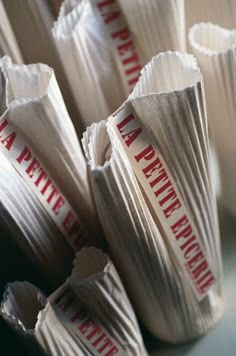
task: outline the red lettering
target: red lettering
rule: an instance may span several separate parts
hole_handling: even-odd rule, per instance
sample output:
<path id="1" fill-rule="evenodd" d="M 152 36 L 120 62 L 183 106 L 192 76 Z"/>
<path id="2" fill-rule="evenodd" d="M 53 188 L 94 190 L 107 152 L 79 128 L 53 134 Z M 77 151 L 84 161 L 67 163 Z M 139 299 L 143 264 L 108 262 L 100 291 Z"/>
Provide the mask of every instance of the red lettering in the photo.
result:
<path id="1" fill-rule="evenodd" d="M 98 350 L 99 353 L 103 352 L 108 346 L 113 346 L 113 344 L 111 340 L 107 337 L 103 345 L 104 346 L 101 346 Z"/>
<path id="2" fill-rule="evenodd" d="M 159 158 L 156 158 L 154 161 L 144 168 L 142 170 L 144 174 L 147 179 L 150 178 L 154 171 L 159 170 L 162 166 L 162 165 Z"/>
<path id="3" fill-rule="evenodd" d="M 45 171 L 44 171 L 41 167 L 39 171 L 41 172 L 38 177 L 35 181 L 34 183 L 37 187 L 39 185 L 42 180 L 43 179 L 47 177 L 47 175 Z"/>
<path id="4" fill-rule="evenodd" d="M 4 130 L 4 128 L 8 125 L 8 121 L 6 118 L 0 125 L 0 132 Z"/>
<path id="5" fill-rule="evenodd" d="M 175 223 L 171 226 L 172 232 L 175 234 L 184 226 L 188 223 L 188 220 L 185 214 L 183 217 L 182 217 Z"/>
<path id="6" fill-rule="evenodd" d="M 111 34 L 111 36 L 113 39 L 117 39 L 117 38 L 121 40 L 126 40 L 130 37 L 130 33 L 128 29 L 126 28 L 123 29 L 118 31 Z"/>
<path id="7" fill-rule="evenodd" d="M 100 326 L 96 325 L 93 325 L 93 330 L 92 332 L 88 334 L 86 338 L 89 340 L 92 338 L 93 338 L 93 336 L 97 334 L 101 334 L 102 330 L 101 330 Z"/>
<path id="8" fill-rule="evenodd" d="M 171 184 L 169 180 L 168 182 L 167 182 L 163 185 L 157 190 L 154 192 L 155 196 L 157 197 L 161 194 L 167 189 L 171 186 Z"/>
<path id="9" fill-rule="evenodd" d="M 29 176 L 31 178 L 33 177 L 35 170 L 39 168 L 40 166 L 40 164 L 36 161 L 38 160 L 34 159 L 32 161 L 26 170 L 26 172 Z"/>
<path id="10" fill-rule="evenodd" d="M 58 305 L 60 309 L 64 312 L 66 312 L 66 311 L 72 303 L 74 299 L 75 298 L 71 298 L 67 301 L 65 302 L 63 302 Z"/>
<path id="11" fill-rule="evenodd" d="M 5 144 L 5 148 L 9 151 L 10 151 L 12 145 L 16 137 L 16 133 L 14 132 L 13 132 L 4 139 L 1 141 L 4 146 Z"/>
<path id="12" fill-rule="evenodd" d="M 52 185 L 51 188 L 51 192 L 47 199 L 47 203 L 50 204 L 52 200 L 58 193 L 57 188 L 56 190 L 55 186 Z"/>
<path id="13" fill-rule="evenodd" d="M 108 6 L 115 2 L 115 0 L 106 0 L 108 1 L 104 1 L 98 4 L 97 5 L 98 9 L 101 13 L 105 23 L 108 24 L 112 21 L 116 19 L 116 18 L 120 16 L 120 12 L 118 11 L 113 12 L 109 12 L 103 9 L 105 7 L 110 7 Z"/>
<path id="14" fill-rule="evenodd" d="M 196 255 L 191 258 L 187 263 L 188 268 L 191 269 L 193 268 L 197 261 L 198 263 L 200 259 L 201 260 L 204 257 L 202 251 L 199 251 Z"/>
<path id="15" fill-rule="evenodd" d="M 127 76 L 133 73 L 137 73 L 136 72 L 140 73 L 141 67 L 142 66 L 138 65 L 136 66 L 126 70 L 125 73 Z"/>
<path id="16" fill-rule="evenodd" d="M 154 180 L 149 183 L 152 188 L 156 185 L 161 181 L 165 181 L 169 178 L 168 177 L 167 173 L 164 168 L 162 168 L 161 170 L 160 168 L 159 174 Z M 171 185 L 170 181 L 168 181 L 167 187 L 170 187 Z M 158 193 L 157 195 L 159 195 Z"/>
<path id="17" fill-rule="evenodd" d="M 172 200 L 176 198 L 177 196 L 177 195 L 174 189 L 173 188 L 172 186 L 167 192 L 167 193 L 164 198 L 163 198 L 159 201 L 159 205 L 162 206 L 167 202 L 170 200 Z"/>
<path id="18" fill-rule="evenodd" d="M 134 78 L 129 80 L 128 83 L 129 86 L 133 86 L 134 85 L 138 82 L 139 78 L 139 76 L 138 76 Z"/>
<path id="19" fill-rule="evenodd" d="M 16 160 L 17 162 L 21 164 L 23 160 L 25 161 L 29 161 L 31 157 L 31 153 L 27 147 L 25 145 L 25 147 L 19 156 Z"/>
<path id="20" fill-rule="evenodd" d="M 105 333 L 102 333 L 92 344 L 95 348 L 104 338 L 105 337 L 106 337 Z"/>
<path id="21" fill-rule="evenodd" d="M 71 228 L 73 221 L 74 223 L 75 218 L 74 214 L 70 211 L 69 211 L 62 224 L 66 231 L 70 231 L 68 230 Z"/>
<path id="22" fill-rule="evenodd" d="M 122 58 L 122 63 L 124 66 L 130 63 L 136 62 L 135 63 L 139 62 L 138 56 L 136 52 L 137 51 L 132 51 L 132 53 L 130 57 L 123 59 Z"/>
<path id="23" fill-rule="evenodd" d="M 203 294 L 206 290 L 207 289 L 215 282 L 215 280 L 214 276 L 211 276 L 204 284 L 199 287 L 201 293 Z"/>
<path id="24" fill-rule="evenodd" d="M 198 243 L 193 243 L 193 244 L 189 246 L 186 250 L 184 254 L 184 258 L 187 259 L 189 259 L 189 254 L 192 250 L 196 249 L 194 250 L 197 251 L 201 248 L 200 247 Z"/>
<path id="25" fill-rule="evenodd" d="M 145 159 L 147 161 L 151 160 L 154 157 L 155 153 L 155 152 L 152 146 L 150 145 L 148 146 L 147 146 L 144 150 L 134 157 L 137 162 L 138 162 L 142 159 Z"/>
<path id="26" fill-rule="evenodd" d="M 193 235 L 192 237 L 185 242 L 180 246 L 180 249 L 183 250 L 191 243 L 196 240 L 195 236 Z"/>
<path id="27" fill-rule="evenodd" d="M 127 42 L 117 46 L 118 54 L 121 56 L 123 56 L 127 51 L 135 49 L 134 48 L 134 44 L 132 40 L 131 40 Z"/>
<path id="28" fill-rule="evenodd" d="M 175 238 L 177 239 L 175 240 L 179 240 L 181 238 L 188 238 L 192 233 L 192 229 L 190 225 L 189 225 L 185 227 L 180 233 L 176 234 Z"/>
<path id="29" fill-rule="evenodd" d="M 130 132 L 123 135 L 122 136 L 123 139 L 127 146 L 129 147 L 138 136 L 142 133 L 142 129 L 140 128 L 136 129 L 135 129 L 131 131 Z"/>
<path id="30" fill-rule="evenodd" d="M 116 354 L 119 350 L 116 346 L 114 346 L 103 356 L 112 356 Z"/>
<path id="31" fill-rule="evenodd" d="M 85 317 L 87 317 L 86 313 L 82 310 L 78 311 L 70 320 L 73 324 L 76 320 L 82 321 Z"/>
<path id="32" fill-rule="evenodd" d="M 56 216 L 57 215 L 58 215 L 61 208 L 65 203 L 65 201 L 60 195 L 57 200 L 52 209 Z"/>
<path id="33" fill-rule="evenodd" d="M 178 210 L 181 206 L 181 204 L 177 198 L 175 201 L 170 204 L 167 208 L 163 210 L 165 217 L 168 218 L 171 216 L 174 211 Z"/>
<path id="34" fill-rule="evenodd" d="M 51 182 L 51 181 L 48 177 L 47 181 L 41 191 L 41 194 L 44 195 L 47 190 L 47 188 L 50 186 Z"/>
<path id="35" fill-rule="evenodd" d="M 94 321 L 89 317 L 77 328 L 81 331 L 81 333 L 85 334 L 89 328 L 93 325 L 94 325 Z"/>
<path id="36" fill-rule="evenodd" d="M 192 272 L 193 279 L 197 279 L 202 272 L 206 270 L 208 266 L 206 261 L 205 260 L 201 262 Z"/>
<path id="37" fill-rule="evenodd" d="M 127 117 L 122 120 L 118 125 L 117 123 L 117 128 L 121 134 L 123 132 L 122 128 L 128 124 L 126 123 L 128 123 L 132 120 L 136 118 L 134 116 L 131 112 Z"/>

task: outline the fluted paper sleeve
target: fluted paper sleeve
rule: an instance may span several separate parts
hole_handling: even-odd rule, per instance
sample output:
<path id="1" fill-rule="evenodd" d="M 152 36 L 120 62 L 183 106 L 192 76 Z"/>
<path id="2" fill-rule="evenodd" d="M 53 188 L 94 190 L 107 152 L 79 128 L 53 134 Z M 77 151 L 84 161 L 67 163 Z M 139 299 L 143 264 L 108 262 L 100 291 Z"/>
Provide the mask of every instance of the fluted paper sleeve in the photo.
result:
<path id="1" fill-rule="evenodd" d="M 53 36 L 81 115 L 85 127 L 106 117 L 119 107 L 124 100 L 129 94 L 139 78 L 140 71 L 143 65 L 159 52 L 169 49 L 176 50 L 185 50 L 185 35 L 184 0 L 133 1 L 111 0 L 107 1 L 97 0 L 64 0 L 57 21 L 52 29 Z"/>
<path id="2" fill-rule="evenodd" d="M 103 227 L 115 262 L 138 313 L 147 328 L 159 338 L 173 342 L 180 342 L 195 338 L 206 332 L 218 320 L 222 313 L 222 281 L 221 258 L 217 215 L 215 198 L 212 191 L 209 169 L 209 146 L 202 77 L 194 58 L 190 55 L 174 52 L 167 52 L 156 57 L 144 68 L 141 78 L 128 99 L 121 108 L 105 121 L 92 125 L 85 134 L 83 142 L 89 166 L 95 198 Z"/>
<path id="3" fill-rule="evenodd" d="M 25 66 L 12 65 L 10 61 L 5 58 L 2 62 L 3 71 L 6 77 L 6 89 L 7 123 L 1 118 L 2 123 L 1 128 L 2 135 L 4 138 L 4 131 L 9 125 L 13 125 L 18 134 L 24 136 L 27 146 L 22 148 L 22 156 L 19 157 L 19 163 L 24 163 L 28 162 L 29 166 L 28 176 L 34 184 L 42 189 L 44 188 L 40 185 L 44 182 L 47 186 L 43 191 L 46 195 L 51 194 L 47 203 L 52 205 L 58 195 L 52 184 L 46 182 L 46 177 L 36 159 L 28 151 L 32 149 L 46 171 L 65 196 L 83 225 L 87 225 L 93 231 L 96 227 L 97 223 L 89 187 L 85 162 L 75 131 L 65 106 L 52 69 L 46 65 L 40 64 Z M 10 153 L 9 147 L 15 146 L 15 142 L 9 142 L 8 146 L 6 141 L 4 141 L 5 149 L 5 154 Z M 58 207 L 63 205 L 61 200 Z M 71 224 L 74 218 L 72 215 Z"/>
<path id="4" fill-rule="evenodd" d="M 210 130 L 218 158 L 221 184 L 221 199 L 223 203 L 229 210 L 232 214 L 236 215 L 235 198 L 236 200 L 235 177 L 236 170 L 235 157 L 236 148 L 235 139 L 235 119 L 236 105 L 235 101 L 236 89 L 236 83 L 234 74 L 236 67 L 235 53 L 236 53 L 236 30 L 227 30 L 216 25 L 208 23 L 201 23 L 193 26 L 189 33 L 189 39 L 190 45 L 198 61 L 200 67 L 204 75 Z"/>
<path id="5" fill-rule="evenodd" d="M 1 314 L 4 318 L 15 330 L 20 331 L 22 337 L 32 343 L 40 346 L 46 354 L 55 356 L 78 355 L 105 355 L 109 356 L 116 355 L 120 356 L 131 355 L 143 356 L 147 355 L 133 309 L 128 299 L 116 270 L 107 255 L 96 249 L 90 248 L 81 250 L 77 255 L 72 275 L 69 279 L 69 283 L 65 283 L 48 298 L 47 303 L 39 297 L 40 293 L 36 288 L 28 283 L 22 283 L 18 282 L 11 284 L 4 296 L 1 308 Z"/>

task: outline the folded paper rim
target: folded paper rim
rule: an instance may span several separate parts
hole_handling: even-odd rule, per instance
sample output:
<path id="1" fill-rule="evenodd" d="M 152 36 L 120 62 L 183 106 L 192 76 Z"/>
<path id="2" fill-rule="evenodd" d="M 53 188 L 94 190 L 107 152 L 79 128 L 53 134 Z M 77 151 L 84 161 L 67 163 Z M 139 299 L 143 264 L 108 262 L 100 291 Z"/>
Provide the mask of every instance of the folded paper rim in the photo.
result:
<path id="1" fill-rule="evenodd" d="M 13 282 L 7 283 L 4 289 L 3 296 L 0 306 L 0 313 L 3 318 L 13 327 L 22 334 L 24 335 L 28 334 L 29 335 L 34 335 L 35 329 L 39 321 L 39 316 L 41 311 L 45 309 L 47 302 L 46 296 L 42 293 L 42 291 L 28 281 L 17 281 Z M 12 285 L 18 285 L 20 284 L 25 284 L 29 287 L 35 290 L 39 303 L 41 303 L 43 309 L 39 310 L 39 311 L 35 320 L 35 325 L 34 329 L 31 328 L 27 329 L 27 328 L 22 322 L 22 321 L 13 315 L 9 315 L 4 309 L 4 305 L 7 301 L 8 297 L 10 293 L 10 289 Z"/>
<path id="2" fill-rule="evenodd" d="M 201 54 L 207 56 L 212 57 L 225 54 L 230 50 L 232 50 L 236 48 L 236 30 L 230 30 L 210 22 L 200 22 L 202 23 L 195 24 L 191 27 L 188 33 L 188 40 L 192 49 Z M 210 35 L 211 34 L 224 37 L 226 36 L 230 37 L 230 35 L 235 35 L 231 37 L 233 37 L 234 41 L 229 45 L 224 48 L 220 49 L 212 49 L 198 42 L 196 38 L 197 34 L 201 31 L 211 31 Z"/>
<path id="3" fill-rule="evenodd" d="M 58 17 L 57 19 L 54 23 L 51 32 L 52 30 L 53 37 L 57 38 L 57 39 L 65 42 L 72 38 L 74 33 L 79 25 L 79 21 L 82 15 L 84 8 L 89 4 L 84 2 L 86 1 L 81 1 L 77 0 L 77 3 L 70 4 L 70 0 L 65 0 L 61 5 Z M 67 4 L 71 5 L 70 9 L 66 9 Z"/>
<path id="4" fill-rule="evenodd" d="M 152 58 L 151 61 L 146 64 L 141 71 L 139 79 L 130 95 L 127 100 L 132 102 L 132 100 L 139 98 L 153 95 L 157 95 L 173 93 L 177 93 L 189 88 L 194 87 L 197 83 L 201 81 L 203 77 L 197 62 L 196 58 L 192 54 L 184 53 L 177 51 L 169 51 L 165 52 L 162 52 Z M 189 82 L 182 85 L 177 85 L 176 88 L 153 90 L 149 91 L 148 89 L 146 94 L 139 94 L 139 91 L 143 91 L 143 87 L 145 83 L 145 78 L 149 72 L 154 76 L 148 80 L 157 79 L 158 84 L 158 78 L 155 78 L 155 74 L 153 74 L 155 66 L 155 71 L 160 69 L 160 73 L 164 75 L 167 82 L 166 73 L 171 75 L 168 77 L 170 78 L 176 75 L 175 71 L 169 71 L 167 60 L 178 60 L 177 64 L 180 65 L 181 75 L 185 76 L 188 74 L 192 74 L 193 78 Z M 167 68 L 161 68 L 162 66 Z M 188 73 L 185 73 L 187 69 Z"/>
<path id="5" fill-rule="evenodd" d="M 101 250 L 94 247 L 86 247 L 81 249 L 81 250 L 77 252 L 73 262 L 73 266 L 71 274 L 67 281 L 72 288 L 73 284 L 79 285 L 88 284 L 92 284 L 99 280 L 104 278 L 109 272 L 111 268 L 112 263 L 108 255 Z M 84 273 L 84 271 L 80 276 L 80 264 L 88 262 L 88 253 L 91 254 L 91 253 L 96 255 L 96 257 L 100 259 L 100 268 L 95 271 L 92 270 L 88 272 Z M 86 269 L 89 269 L 88 265 Z M 82 260 L 85 256 L 84 261 Z M 98 267 L 98 264 L 95 266 Z"/>
<path id="6" fill-rule="evenodd" d="M 6 83 L 6 104 L 7 110 L 10 105 L 15 106 L 24 104 L 29 102 L 39 102 L 49 94 L 49 89 L 55 75 L 53 69 L 46 64 L 39 63 L 31 64 L 13 64 L 9 56 L 4 56 L 0 61 L 0 67 L 4 75 Z M 7 71 L 8 69 L 22 73 L 29 74 L 27 73 L 38 75 L 41 82 L 43 73 L 45 73 L 47 77 L 47 84 L 43 83 L 43 87 L 42 94 L 36 95 L 32 97 L 28 96 L 25 96 L 14 98 L 14 95 L 11 95 L 10 90 L 10 86 Z"/>

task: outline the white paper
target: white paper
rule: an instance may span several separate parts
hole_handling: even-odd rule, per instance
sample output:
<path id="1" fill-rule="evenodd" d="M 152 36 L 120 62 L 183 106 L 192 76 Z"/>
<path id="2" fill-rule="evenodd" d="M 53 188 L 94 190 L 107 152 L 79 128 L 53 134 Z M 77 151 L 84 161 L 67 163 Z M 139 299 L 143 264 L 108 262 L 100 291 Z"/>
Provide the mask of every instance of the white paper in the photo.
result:
<path id="1" fill-rule="evenodd" d="M 83 143 L 90 171 L 96 204 L 102 225 L 114 260 L 139 317 L 152 334 L 159 338 L 173 343 L 186 341 L 202 335 L 221 317 L 223 308 L 221 257 L 216 203 L 212 188 L 210 173 L 208 132 L 201 74 L 194 58 L 186 54 L 167 52 L 157 56 L 145 67 L 140 80 L 124 105 L 130 105 L 142 124 L 151 141 L 155 143 L 166 164 L 184 203 L 187 213 L 194 225 L 198 235 L 197 239 L 201 242 L 208 264 L 201 260 L 202 255 L 190 234 L 189 225 L 182 226 L 186 236 L 182 241 L 192 247 L 191 258 L 195 258 L 199 278 L 203 278 L 209 265 L 215 279 L 215 283 L 211 285 L 202 301 L 198 301 L 175 256 L 175 252 L 170 245 L 169 236 L 165 232 L 161 216 L 156 215 L 142 187 L 137 180 L 128 158 L 124 151 L 118 138 L 105 128 L 111 124 L 103 121 L 88 128 L 84 136 Z M 165 202 L 174 202 L 175 197 L 170 187 L 164 185 L 168 183 L 163 170 L 163 188 Z M 125 142 L 132 142 L 138 131 L 126 132 L 123 125 L 121 129 Z M 149 173 L 155 174 L 155 164 Z M 190 256 L 186 253 L 187 263 Z"/>

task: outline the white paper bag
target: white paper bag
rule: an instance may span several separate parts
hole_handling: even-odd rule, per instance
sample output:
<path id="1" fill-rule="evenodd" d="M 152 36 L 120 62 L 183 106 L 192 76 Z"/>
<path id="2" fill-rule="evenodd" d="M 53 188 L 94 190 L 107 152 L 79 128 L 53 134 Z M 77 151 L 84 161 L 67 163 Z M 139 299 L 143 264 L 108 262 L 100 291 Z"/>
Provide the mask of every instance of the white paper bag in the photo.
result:
<path id="1" fill-rule="evenodd" d="M 37 288 L 26 282 L 16 282 L 9 285 L 5 293 L 1 307 L 1 314 L 11 327 L 32 344 L 38 344 L 46 354 L 55 356 L 78 355 L 133 355 L 142 356 L 147 355 L 133 310 L 125 292 L 119 277 L 112 263 L 106 255 L 98 250 L 91 248 L 82 250 L 77 255 L 73 272 L 68 284 L 64 284 L 47 299 L 47 303 Z M 90 302 L 85 299 L 89 298 Z"/>
<path id="2" fill-rule="evenodd" d="M 52 30 L 54 40 L 62 61 L 85 127 L 106 117 L 119 107 L 131 91 L 138 79 L 140 71 L 143 65 L 159 52 L 169 49 L 176 50 L 184 50 L 185 46 L 184 15 L 184 0 L 121 1 L 115 0 L 105 2 L 97 0 L 65 0 L 62 5 L 58 19 Z"/>
<path id="3" fill-rule="evenodd" d="M 116 265 L 139 316 L 145 325 L 155 336 L 173 343 L 186 341 L 198 337 L 207 331 L 221 317 L 223 305 L 221 257 L 215 196 L 212 191 L 211 179 L 209 171 L 209 143 L 201 74 L 195 60 L 191 55 L 168 52 L 155 57 L 144 69 L 141 78 L 129 98 L 119 110 L 108 118 L 107 122 L 103 121 L 88 128 L 84 136 L 83 143 L 90 171 L 94 193 L 100 219 Z"/>

